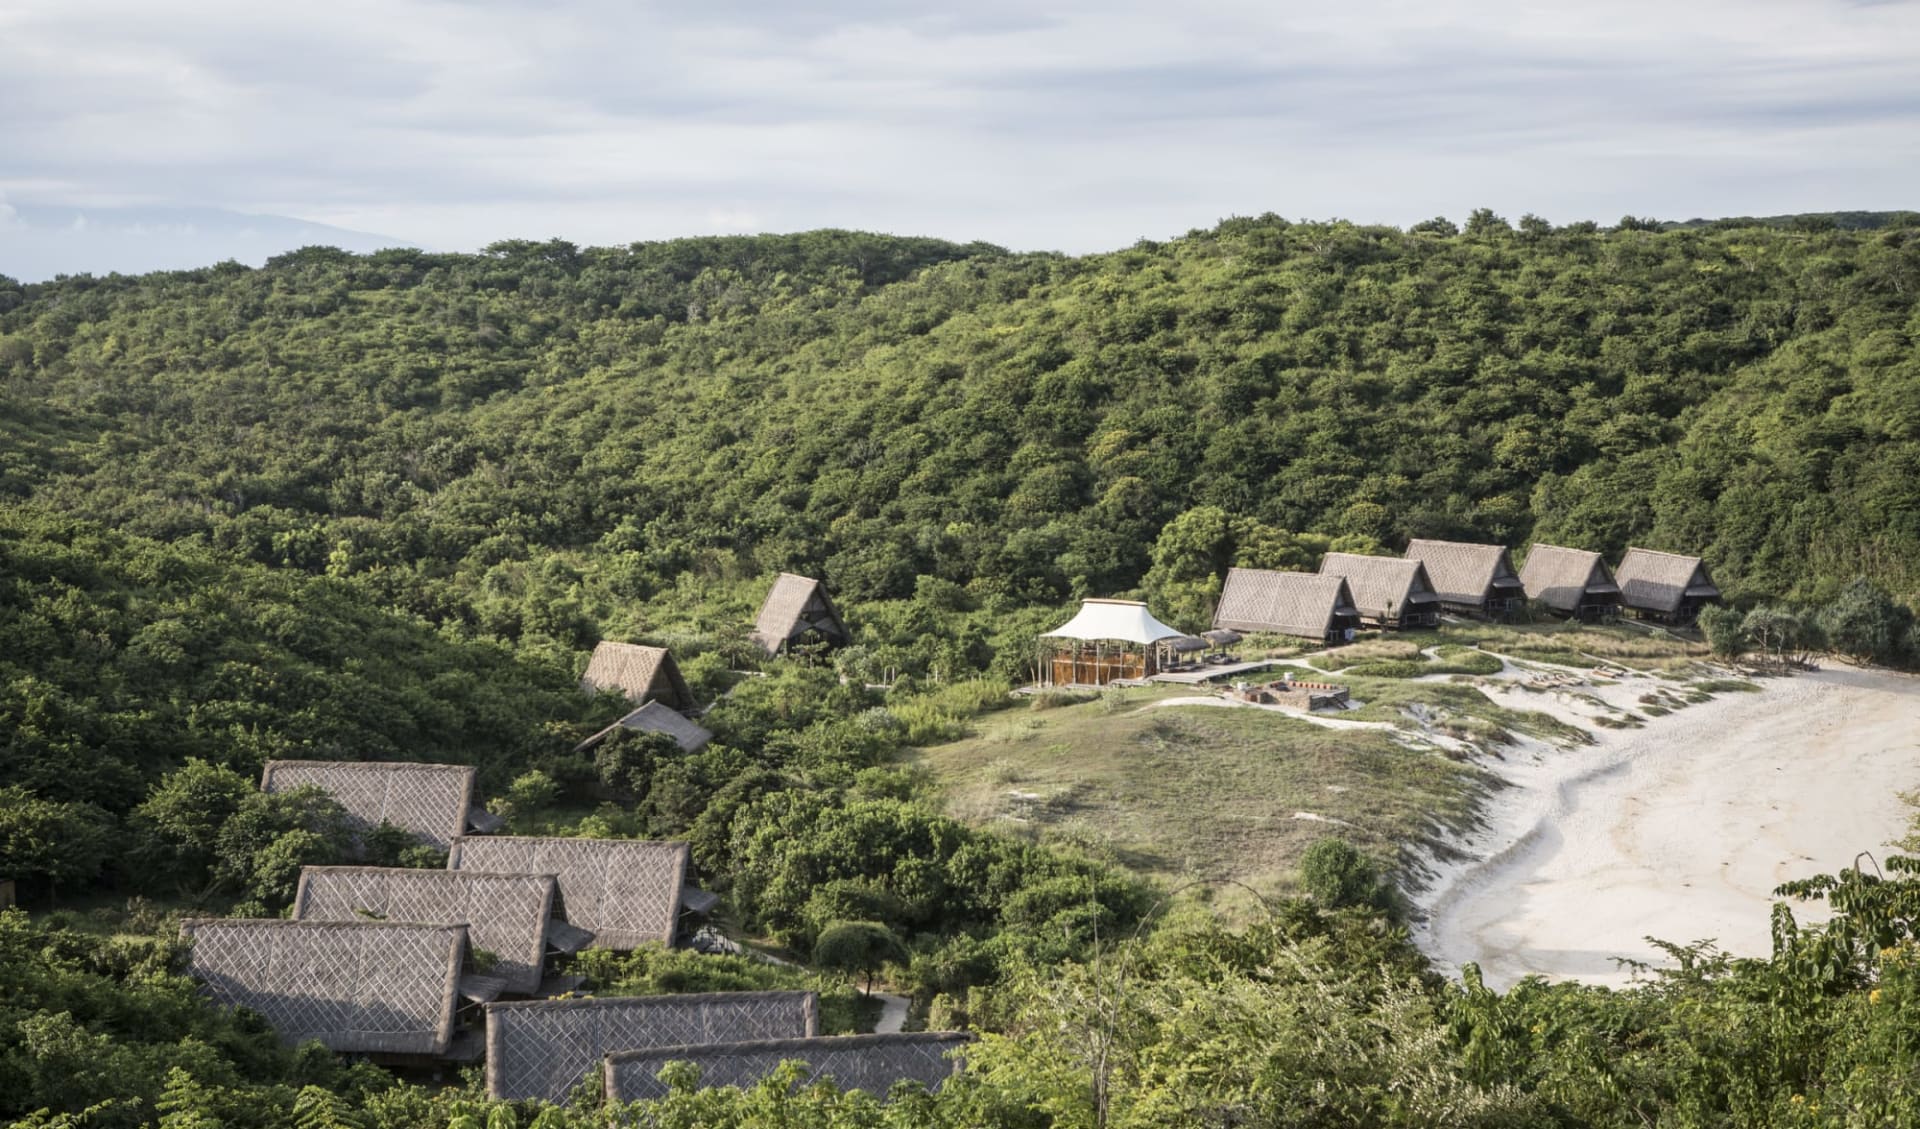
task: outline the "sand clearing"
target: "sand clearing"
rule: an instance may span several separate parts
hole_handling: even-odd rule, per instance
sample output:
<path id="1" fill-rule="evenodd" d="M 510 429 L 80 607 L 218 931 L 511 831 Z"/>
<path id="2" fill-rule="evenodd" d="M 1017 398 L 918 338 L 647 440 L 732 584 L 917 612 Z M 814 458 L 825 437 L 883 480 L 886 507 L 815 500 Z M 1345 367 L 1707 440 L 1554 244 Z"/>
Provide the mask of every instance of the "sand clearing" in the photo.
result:
<path id="1" fill-rule="evenodd" d="M 1443 869 L 1423 899 L 1430 919 L 1416 936 L 1444 971 L 1476 960 L 1490 984 L 1504 987 L 1529 974 L 1617 985 L 1632 979 L 1614 957 L 1664 963 L 1646 936 L 1684 944 L 1710 938 L 1736 956 L 1769 953 L 1770 891 L 1782 881 L 1846 867 L 1864 849 L 1884 854 L 1886 842 L 1905 833 L 1910 811 L 1895 793 L 1920 786 L 1920 681 L 1910 676 L 1840 667 L 1761 683 L 1761 693 L 1729 693 L 1627 732 L 1599 730 L 1600 746 L 1572 751 L 1537 748 L 1493 767 L 1517 786 L 1496 797 L 1487 831 L 1468 847 L 1479 861 Z M 1570 695 L 1533 695 L 1512 689 L 1495 695 L 1506 704 L 1555 712 L 1579 724 L 1593 709 Z M 1625 702 L 1658 683 L 1636 679 L 1607 691 L 1608 699 Z"/>

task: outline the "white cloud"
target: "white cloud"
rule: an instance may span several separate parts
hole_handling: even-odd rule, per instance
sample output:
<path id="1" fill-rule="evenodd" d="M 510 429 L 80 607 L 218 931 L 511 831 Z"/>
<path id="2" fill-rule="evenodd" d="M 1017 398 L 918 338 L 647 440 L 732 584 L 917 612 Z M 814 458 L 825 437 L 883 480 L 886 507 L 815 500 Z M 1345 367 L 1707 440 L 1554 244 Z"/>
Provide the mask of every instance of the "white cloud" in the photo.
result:
<path id="1" fill-rule="evenodd" d="M 460 248 L 514 236 L 610 243 L 713 231 L 844 225 L 1082 251 L 1207 225 L 1224 214 L 1262 212 L 1400 222 L 1482 206 L 1565 219 L 1909 206 L 1920 159 L 1920 5 L 1807 0 L 1631 0 L 1548 6 L 1517 0 L 1372 0 L 1336 5 L 1241 0 L 1032 6 L 995 0 L 946 8 L 868 0 L 792 5 L 726 0 L 695 7 L 600 0 L 340 0 L 324 5 L 263 5 L 254 0 L 12 0 L 0 10 L 0 133 L 9 139 L 0 187 L 22 204 L 211 206 L 298 216 Z"/>

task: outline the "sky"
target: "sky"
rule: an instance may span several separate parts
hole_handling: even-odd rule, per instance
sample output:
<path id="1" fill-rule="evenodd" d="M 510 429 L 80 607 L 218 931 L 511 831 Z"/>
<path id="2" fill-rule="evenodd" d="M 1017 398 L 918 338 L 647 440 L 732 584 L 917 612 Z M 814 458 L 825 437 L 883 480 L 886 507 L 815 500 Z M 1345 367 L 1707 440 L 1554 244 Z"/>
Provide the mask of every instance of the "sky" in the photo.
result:
<path id="1" fill-rule="evenodd" d="M 0 5 L 0 272 L 27 279 L 142 255 L 257 260 L 279 243 L 341 228 L 337 237 L 466 251 L 506 237 L 612 244 L 699 234 L 847 227 L 1074 252 L 1105 250 L 1259 213 L 1401 224 L 1483 208 L 1558 222 L 1920 208 L 1920 0 L 1530 0 L 1183 0 L 1179 3 L 859 0 L 712 0 L 674 5 L 615 0 L 5 0 Z"/>

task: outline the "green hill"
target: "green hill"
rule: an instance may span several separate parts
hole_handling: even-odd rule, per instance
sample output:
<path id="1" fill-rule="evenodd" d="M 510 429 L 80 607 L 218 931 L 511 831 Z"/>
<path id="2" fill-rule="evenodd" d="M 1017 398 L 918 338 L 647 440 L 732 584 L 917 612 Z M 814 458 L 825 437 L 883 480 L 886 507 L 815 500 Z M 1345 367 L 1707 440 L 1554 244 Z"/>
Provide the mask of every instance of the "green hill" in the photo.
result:
<path id="1" fill-rule="evenodd" d="M 589 617 L 603 626 L 648 618 L 636 605 L 682 583 L 807 568 L 853 599 L 906 596 L 923 573 L 1025 601 L 1137 586 L 1161 525 L 1203 503 L 1282 529 L 1399 542 L 1413 535 L 1547 540 L 1616 551 L 1630 542 L 1703 553 L 1731 592 L 1820 595 L 1859 573 L 1908 595 L 1920 588 L 1920 389 L 1910 337 L 1920 280 L 1920 229 L 1789 231 L 1764 224 L 1673 231 L 1512 228 L 1483 215 L 1461 235 L 1245 218 L 1171 242 L 1075 259 L 836 232 L 580 250 L 564 243 L 500 245 L 479 256 L 301 251 L 264 267 L 65 281 L 0 291 L 0 377 L 8 429 L 7 490 L 138 533 L 197 540 L 266 564 L 363 578 L 384 602 L 509 638 L 539 627 L 585 642 L 591 625 L 529 624 L 499 597 L 578 587 Z"/>
<path id="2" fill-rule="evenodd" d="M 1407 841 L 1471 823 L 1482 778 L 1430 751 L 1225 713 L 990 715 L 1070 598 L 1140 591 L 1189 628 L 1228 565 L 1309 567 L 1328 547 L 1392 551 L 1414 536 L 1697 551 L 1735 600 L 1831 604 L 1855 654 L 1912 654 L 1909 624 L 1886 600 L 1920 597 L 1920 231 L 1912 216 L 1554 226 L 1480 214 L 1403 229 L 1254 218 L 1084 258 L 837 231 L 598 248 L 516 241 L 472 255 L 303 249 L 264 266 L 0 285 L 0 872 L 37 916 L 0 914 L 0 1116 L 39 1126 L 605 1125 L 603 1111 L 491 1107 L 467 1086 L 426 1087 L 310 1048 L 286 1052 L 254 1017 L 216 1016 L 195 998 L 171 939 L 181 914 L 279 912 L 301 867 L 372 850 L 415 865 L 437 862 L 377 834 L 355 843 L 325 799 L 260 797 L 250 775 L 271 755 L 462 760 L 514 832 L 682 838 L 737 929 L 805 958 L 823 936 L 870 938 L 922 1018 L 1001 1034 L 974 1047 L 972 1080 L 888 1112 L 889 1124 L 1911 1124 L 1914 883 L 1846 878 L 1831 932 L 1776 921 L 1776 957 L 1735 963 L 1695 946 L 1677 971 L 1629 994 L 1528 982 L 1503 995 L 1442 980 L 1412 946 L 1377 873 Z M 586 652 L 603 637 L 672 644 L 716 739 L 697 753 L 624 733 L 585 753 L 575 744 L 628 707 L 576 691 Z M 828 665 L 758 657 L 743 633 L 770 574 L 785 569 L 826 577 L 857 638 Z M 738 1096 L 680 1093 L 635 1124 L 878 1124 L 863 1100 L 769 1088 Z M 580 958 L 603 992 L 823 984 L 797 970 L 648 952 Z M 1315 893 L 1261 904 L 1240 932 L 1182 913 L 1163 880 L 1192 873 Z M 1381 720 L 1455 686 L 1416 681 L 1412 659 L 1361 668 Z M 1071 827 L 1002 834 L 996 804 L 1020 773 Z M 1356 843 L 1322 843 L 1296 809 L 1347 824 Z M 1782 658 L 1790 616 L 1761 610 Z M 1504 723 L 1470 715 L 1463 731 L 1492 740 Z"/>

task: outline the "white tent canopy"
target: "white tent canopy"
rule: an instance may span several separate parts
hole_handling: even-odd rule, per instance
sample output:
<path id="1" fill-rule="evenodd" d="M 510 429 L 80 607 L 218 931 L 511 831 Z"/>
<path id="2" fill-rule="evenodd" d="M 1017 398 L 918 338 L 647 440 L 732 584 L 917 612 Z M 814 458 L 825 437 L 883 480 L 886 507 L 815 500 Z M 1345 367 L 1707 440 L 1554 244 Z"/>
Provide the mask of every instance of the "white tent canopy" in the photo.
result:
<path id="1" fill-rule="evenodd" d="M 1046 633 L 1042 637 L 1067 638 L 1088 641 L 1113 640 L 1146 645 L 1172 638 L 1180 637 L 1186 634 L 1156 619 L 1142 602 L 1105 599 L 1087 599 L 1078 613 L 1064 625 Z"/>

